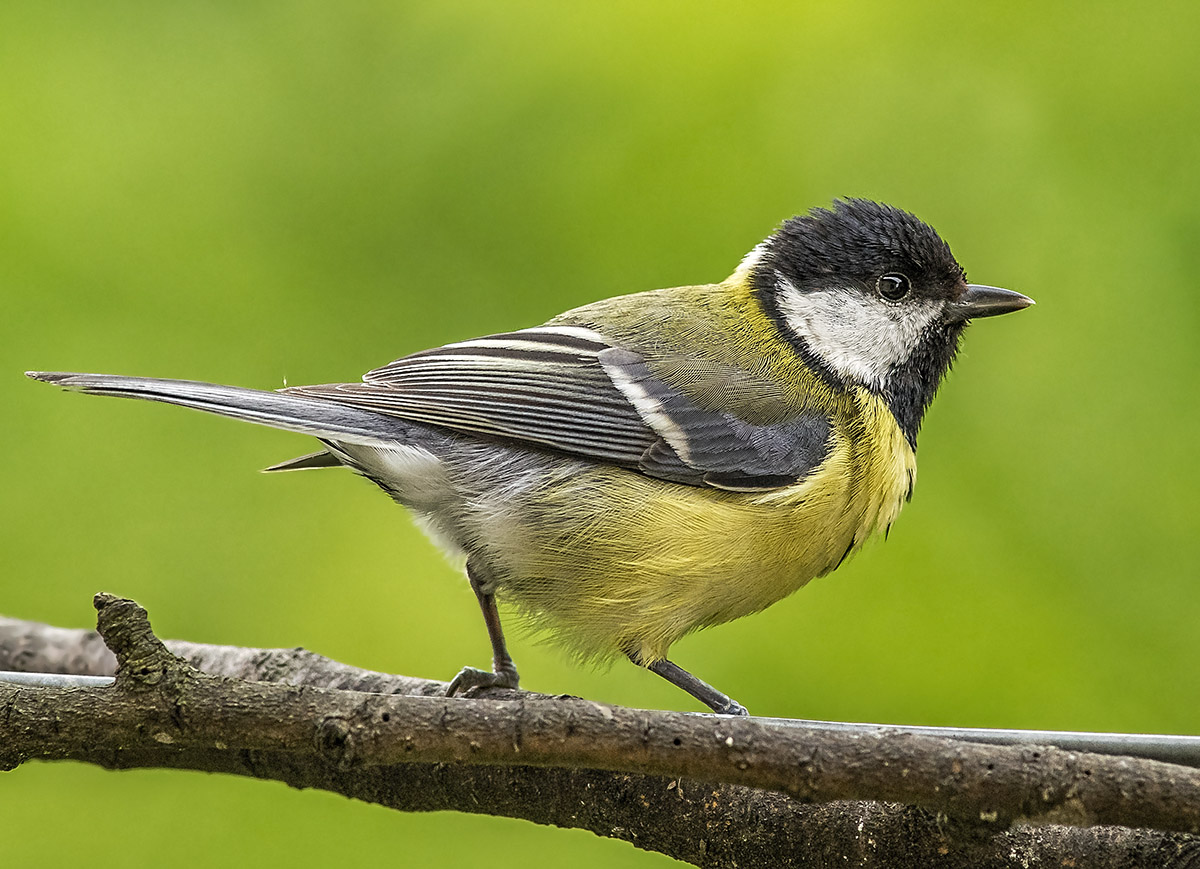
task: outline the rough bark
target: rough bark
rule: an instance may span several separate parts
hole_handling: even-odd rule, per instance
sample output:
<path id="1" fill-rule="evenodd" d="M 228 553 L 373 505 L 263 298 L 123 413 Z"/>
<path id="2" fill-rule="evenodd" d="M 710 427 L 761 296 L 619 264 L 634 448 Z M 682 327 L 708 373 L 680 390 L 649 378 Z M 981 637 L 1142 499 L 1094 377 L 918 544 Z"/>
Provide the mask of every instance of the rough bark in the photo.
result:
<path id="1" fill-rule="evenodd" d="M 1005 748 L 885 733 L 867 737 L 776 727 L 751 720 L 637 710 L 516 692 L 508 699 L 439 697 L 443 683 L 359 671 L 299 650 L 250 650 L 172 643 L 175 656 L 154 637 L 143 610 L 131 602 L 97 595 L 101 639 L 61 629 L 21 632 L 12 621 L 0 625 L 0 668 L 100 674 L 111 669 L 103 645 L 115 652 L 116 682 L 112 687 L 54 688 L 0 686 L 0 767 L 11 768 L 28 759 L 75 759 L 115 768 L 151 766 L 199 769 L 281 780 L 298 787 L 317 787 L 408 811 L 444 809 L 490 813 L 591 830 L 702 865 L 825 865 L 836 856 L 864 866 L 923 866 L 1094 865 L 1200 865 L 1200 840 L 1185 834 L 1200 826 L 1200 772 L 1170 764 L 1035 748 Z"/>

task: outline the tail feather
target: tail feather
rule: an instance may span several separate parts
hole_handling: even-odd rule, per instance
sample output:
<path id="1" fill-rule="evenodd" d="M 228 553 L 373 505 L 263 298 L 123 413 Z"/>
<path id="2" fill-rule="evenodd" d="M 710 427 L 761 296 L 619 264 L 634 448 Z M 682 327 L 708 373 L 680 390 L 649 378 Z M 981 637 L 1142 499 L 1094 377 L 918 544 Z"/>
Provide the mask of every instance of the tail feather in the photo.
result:
<path id="1" fill-rule="evenodd" d="M 344 467 L 343 463 L 338 460 L 332 453 L 327 450 L 323 450 L 278 463 L 262 470 L 266 472 L 276 472 L 319 468 Z"/>
<path id="2" fill-rule="evenodd" d="M 117 396 L 163 402 L 204 411 L 232 418 L 342 442 L 374 444 L 409 440 L 414 425 L 401 419 L 339 404 L 333 401 L 203 382 L 96 374 L 57 372 L 25 372 L 29 378 L 90 394 Z"/>

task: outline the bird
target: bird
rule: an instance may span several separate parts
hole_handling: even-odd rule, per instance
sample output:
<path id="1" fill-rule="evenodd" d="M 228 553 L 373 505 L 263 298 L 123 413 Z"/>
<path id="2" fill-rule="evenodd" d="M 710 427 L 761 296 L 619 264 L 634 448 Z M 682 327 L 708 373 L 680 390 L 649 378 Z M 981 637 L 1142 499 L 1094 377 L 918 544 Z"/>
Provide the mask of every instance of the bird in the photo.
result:
<path id="1" fill-rule="evenodd" d="M 618 295 L 567 311 L 539 326 L 452 343 L 404 356 L 349 382 L 259 390 L 194 381 L 65 372 L 27 372 L 28 377 L 85 393 L 164 402 L 317 437 L 323 449 L 266 469 L 272 471 L 346 467 L 372 481 L 411 513 L 421 528 L 464 570 L 481 610 L 492 650 L 492 669 L 463 668 L 448 685 L 448 696 L 520 685 L 500 620 L 498 600 L 583 662 L 624 658 L 661 676 L 718 714 L 746 715 L 745 707 L 667 658 L 670 647 L 686 634 L 758 612 L 835 569 L 876 534 L 887 531 L 914 491 L 917 431 L 971 321 L 1024 309 L 1034 301 L 1016 291 L 972 283 L 937 231 L 909 212 L 868 199 L 843 198 L 784 221 L 722 281 Z"/>

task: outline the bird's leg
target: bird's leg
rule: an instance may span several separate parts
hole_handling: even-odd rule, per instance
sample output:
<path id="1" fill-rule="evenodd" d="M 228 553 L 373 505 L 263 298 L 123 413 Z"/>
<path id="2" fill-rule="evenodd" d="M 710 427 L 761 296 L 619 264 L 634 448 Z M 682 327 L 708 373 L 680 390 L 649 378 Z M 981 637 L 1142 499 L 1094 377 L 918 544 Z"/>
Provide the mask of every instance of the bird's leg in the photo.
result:
<path id="1" fill-rule="evenodd" d="M 518 688 L 519 676 L 512 659 L 507 650 L 494 595 L 480 579 L 478 573 L 468 561 L 467 572 L 471 587 L 477 597 L 484 619 L 493 653 L 493 663 L 491 672 L 465 666 L 451 682 L 447 690 L 447 696 L 454 696 L 478 688 L 491 687 Z"/>
<path id="2" fill-rule="evenodd" d="M 718 714 L 745 716 L 749 714 L 746 708 L 729 697 L 672 662 L 663 658 L 648 664 L 644 664 L 637 653 L 627 653 L 633 663 L 643 667 L 665 679 L 672 684 L 688 693 Z"/>

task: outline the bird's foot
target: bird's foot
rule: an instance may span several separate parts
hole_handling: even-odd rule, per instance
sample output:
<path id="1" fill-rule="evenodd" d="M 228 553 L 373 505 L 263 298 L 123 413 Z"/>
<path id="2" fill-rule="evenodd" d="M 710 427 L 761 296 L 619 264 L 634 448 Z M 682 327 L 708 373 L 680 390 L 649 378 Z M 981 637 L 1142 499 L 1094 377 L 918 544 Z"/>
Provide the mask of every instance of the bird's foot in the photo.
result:
<path id="1" fill-rule="evenodd" d="M 480 689 L 493 687 L 515 689 L 519 688 L 519 676 L 517 670 L 510 663 L 490 672 L 471 667 L 464 667 L 453 679 L 447 689 L 446 696 L 450 697 L 465 694 Z"/>
<path id="2" fill-rule="evenodd" d="M 721 715 L 744 716 L 749 716 L 748 710 L 738 702 L 728 698 L 728 703 L 722 706 L 713 708 L 713 713 Z"/>

